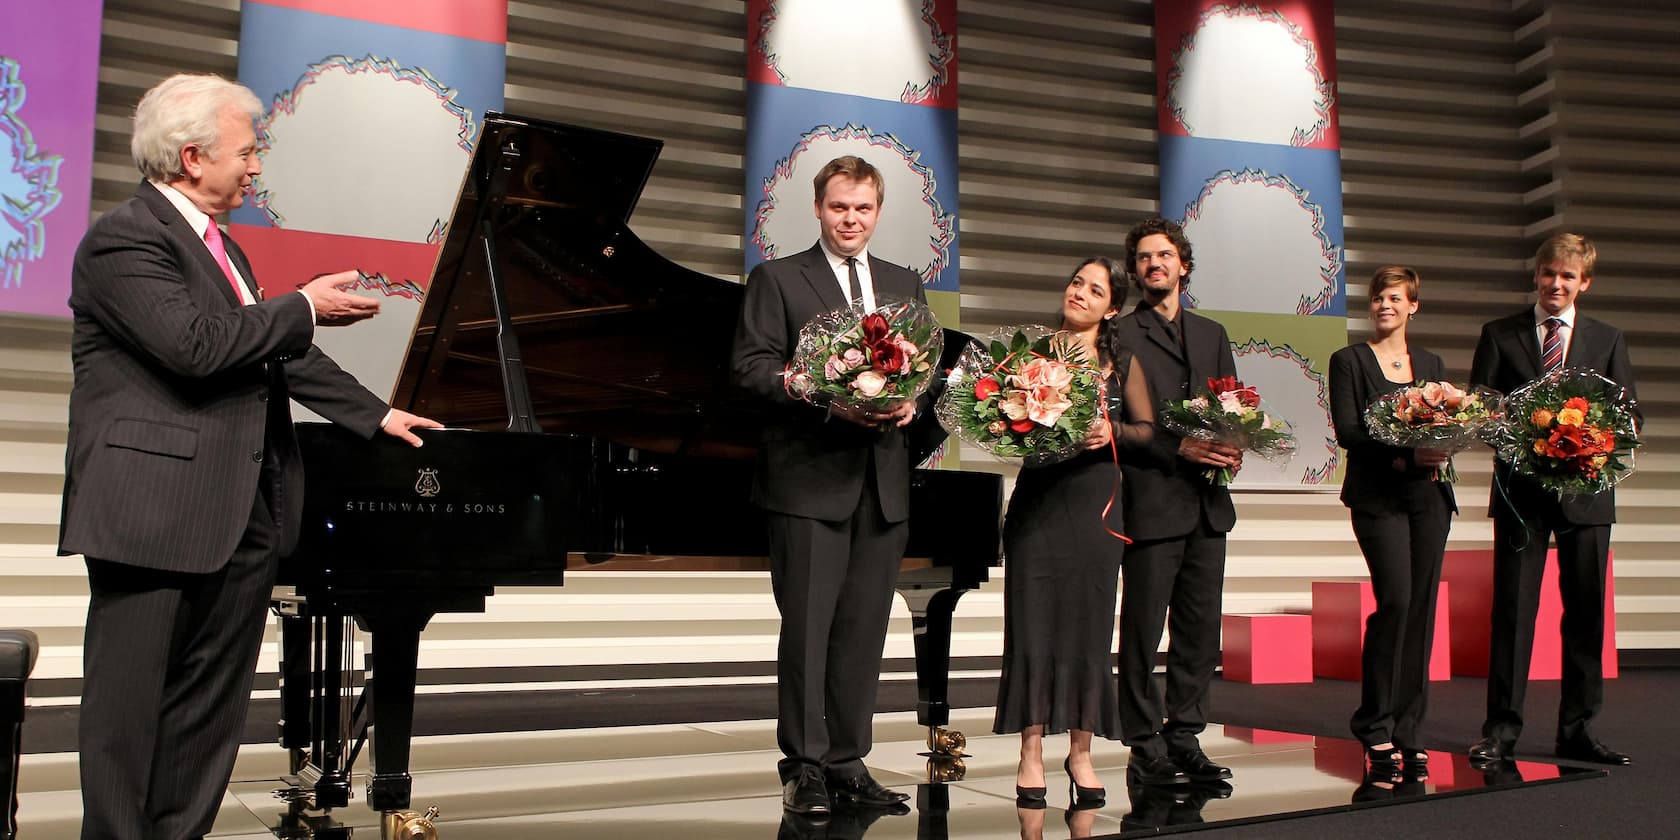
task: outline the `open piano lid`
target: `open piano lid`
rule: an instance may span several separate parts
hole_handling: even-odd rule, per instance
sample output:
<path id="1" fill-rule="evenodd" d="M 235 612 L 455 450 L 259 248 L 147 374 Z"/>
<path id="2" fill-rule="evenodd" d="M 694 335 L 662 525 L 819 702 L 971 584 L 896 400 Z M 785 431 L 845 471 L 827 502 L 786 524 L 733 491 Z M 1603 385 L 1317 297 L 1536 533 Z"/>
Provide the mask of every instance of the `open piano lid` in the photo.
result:
<path id="1" fill-rule="evenodd" d="M 743 290 L 738 284 L 692 271 L 663 258 L 639 240 L 626 224 L 661 148 L 661 141 L 490 112 L 464 179 L 394 393 L 393 405 L 456 427 L 506 428 L 509 417 L 482 231 L 491 228 L 500 281 L 520 348 L 534 415 L 544 431 L 595 436 L 653 451 L 745 456 L 756 446 L 759 420 L 728 384 L 729 353 Z"/>

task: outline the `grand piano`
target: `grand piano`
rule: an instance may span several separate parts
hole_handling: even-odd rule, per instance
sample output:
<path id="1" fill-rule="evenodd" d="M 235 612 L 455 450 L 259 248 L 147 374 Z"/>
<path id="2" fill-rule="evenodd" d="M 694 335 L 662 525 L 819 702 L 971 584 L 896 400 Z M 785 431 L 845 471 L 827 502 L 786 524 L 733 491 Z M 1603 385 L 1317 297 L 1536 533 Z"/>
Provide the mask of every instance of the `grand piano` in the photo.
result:
<path id="1" fill-rule="evenodd" d="M 497 586 L 563 585 L 567 573 L 603 569 L 767 569 L 765 530 L 746 493 L 761 423 L 758 406 L 728 385 L 728 358 L 743 287 L 672 264 L 638 239 L 627 223 L 662 145 L 661 141 L 490 113 L 466 174 L 395 392 L 393 405 L 441 421 L 449 430 L 423 431 L 419 450 L 386 438 L 367 442 L 327 424 L 298 424 L 308 484 L 301 545 L 282 562 L 274 607 L 281 620 L 281 742 L 292 754 L 291 798 L 316 810 L 344 806 L 350 799 L 351 767 L 372 729 L 367 805 L 386 814 L 385 829 L 413 823 L 409 758 L 419 635 L 436 612 L 479 612 Z M 912 481 L 910 542 L 898 585 L 913 614 L 920 720 L 934 755 L 960 756 L 963 738 L 945 730 L 952 613 L 961 594 L 982 584 L 999 558 L 1002 485 L 998 475 L 918 469 Z M 353 700 L 355 666 L 349 619 L 367 633 L 366 685 Z M 929 414 L 914 436 L 923 455 L 943 437 Z M 954 331 L 946 338 L 947 367 L 967 339 Z"/>

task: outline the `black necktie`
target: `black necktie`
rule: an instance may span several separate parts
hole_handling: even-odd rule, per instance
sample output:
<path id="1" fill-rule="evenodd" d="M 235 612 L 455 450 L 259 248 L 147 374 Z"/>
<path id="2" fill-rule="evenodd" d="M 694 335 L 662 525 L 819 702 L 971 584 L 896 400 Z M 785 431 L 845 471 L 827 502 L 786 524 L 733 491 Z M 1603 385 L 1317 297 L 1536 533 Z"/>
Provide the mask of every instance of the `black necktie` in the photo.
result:
<path id="1" fill-rule="evenodd" d="M 1549 372 L 1562 366 L 1563 359 L 1563 345 L 1561 333 L 1561 328 L 1564 322 L 1559 318 L 1553 317 L 1547 319 L 1544 323 L 1545 330 L 1542 347 L 1543 372 Z"/>
<path id="2" fill-rule="evenodd" d="M 859 302 L 862 297 L 861 286 L 857 266 L 857 257 L 847 257 L 846 262 L 848 269 L 848 275 L 849 293 L 848 304 Z"/>
<path id="3" fill-rule="evenodd" d="M 1184 350 L 1184 343 L 1180 325 L 1177 321 L 1163 319 L 1163 323 L 1169 336 L 1174 344 L 1182 351 Z"/>

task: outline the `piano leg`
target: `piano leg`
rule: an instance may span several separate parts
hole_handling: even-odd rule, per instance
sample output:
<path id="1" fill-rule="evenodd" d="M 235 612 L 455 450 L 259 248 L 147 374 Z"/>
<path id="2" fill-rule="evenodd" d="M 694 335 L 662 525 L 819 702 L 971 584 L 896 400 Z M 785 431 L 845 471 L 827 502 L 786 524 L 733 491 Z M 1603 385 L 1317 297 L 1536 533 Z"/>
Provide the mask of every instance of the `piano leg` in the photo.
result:
<path id="1" fill-rule="evenodd" d="M 384 812 L 407 810 L 410 806 L 412 783 L 409 768 L 419 634 L 431 618 L 431 613 L 398 603 L 389 608 L 368 607 L 358 610 L 358 621 L 369 634 L 369 643 L 372 740 L 371 773 L 367 788 L 368 806 L 374 810 Z"/>
<path id="2" fill-rule="evenodd" d="M 912 613 L 914 647 L 916 655 L 918 694 L 918 721 L 929 729 L 928 739 L 930 780 L 946 781 L 961 780 L 964 772 L 962 758 L 966 740 L 962 733 L 944 728 L 950 721 L 950 706 L 948 697 L 952 623 L 956 603 L 967 589 L 952 588 L 949 569 L 935 567 L 901 573 L 896 587 Z"/>
<path id="3" fill-rule="evenodd" d="M 280 720 L 278 724 L 278 744 L 290 752 L 290 773 L 295 775 L 308 763 L 311 740 L 310 724 L 311 648 L 310 618 L 277 610 L 278 619 Z"/>
<path id="4" fill-rule="evenodd" d="M 949 789 L 942 783 L 923 783 L 918 785 L 916 800 L 917 818 L 917 840 L 946 840 L 949 836 Z"/>

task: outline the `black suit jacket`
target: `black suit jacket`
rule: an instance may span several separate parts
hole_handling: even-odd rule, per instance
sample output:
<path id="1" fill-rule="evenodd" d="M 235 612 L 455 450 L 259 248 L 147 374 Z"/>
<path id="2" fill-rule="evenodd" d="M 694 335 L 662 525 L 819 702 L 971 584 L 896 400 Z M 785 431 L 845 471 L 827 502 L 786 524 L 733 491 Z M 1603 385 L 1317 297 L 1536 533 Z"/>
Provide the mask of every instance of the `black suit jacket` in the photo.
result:
<path id="1" fill-rule="evenodd" d="M 899 522 L 908 518 L 909 447 L 903 429 L 878 431 L 828 417 L 827 411 L 791 397 L 785 392 L 782 374 L 795 349 L 800 330 L 810 319 L 848 304 L 819 244 L 802 253 L 758 264 L 749 275 L 741 317 L 733 343 L 732 381 L 760 399 L 766 407 L 766 418 L 751 499 L 767 511 L 827 521 L 839 521 L 853 514 L 861 494 L 869 460 L 873 452 L 876 489 L 886 521 Z M 912 271 L 870 256 L 869 265 L 876 297 L 926 301 L 919 276 Z"/>
<path id="2" fill-rule="evenodd" d="M 1129 536 L 1141 540 L 1167 539 L 1191 534 L 1203 517 L 1213 531 L 1224 534 L 1233 528 L 1237 517 L 1228 488 L 1214 485 L 1201 475 L 1207 468 L 1177 455 L 1182 437 L 1159 425 L 1149 446 L 1122 451 L 1122 470 L 1125 482 L 1125 515 Z M 1117 327 L 1121 342 L 1135 354 L 1145 375 L 1157 414 L 1166 401 L 1188 399 L 1204 391 L 1207 378 L 1237 375 L 1227 331 L 1219 323 L 1185 310 L 1180 315 L 1188 355 L 1169 335 L 1157 316 L 1140 304 Z"/>
<path id="3" fill-rule="evenodd" d="M 1413 449 L 1387 445 L 1372 439 L 1364 420 L 1367 407 L 1379 394 L 1388 392 L 1380 365 L 1369 345 L 1362 341 L 1336 351 L 1331 357 L 1329 371 L 1329 389 L 1333 421 L 1338 444 L 1348 451 L 1348 464 L 1340 496 L 1342 502 L 1350 508 L 1369 512 L 1404 512 L 1407 508 L 1405 494 L 1398 491 L 1403 483 L 1427 482 L 1436 485 L 1446 498 L 1449 508 L 1457 510 L 1451 484 L 1433 481 L 1433 469 L 1415 467 Z M 1444 365 L 1440 357 L 1424 349 L 1414 347 L 1409 350 L 1414 381 L 1440 381 L 1445 379 Z M 1409 467 L 1404 471 L 1396 471 L 1392 465 L 1398 457 Z"/>
<path id="4" fill-rule="evenodd" d="M 1540 344 L 1531 307 L 1519 313 L 1484 324 L 1472 362 L 1470 384 L 1483 385 L 1507 393 L 1541 376 Z M 1624 335 L 1616 327 L 1577 313 L 1564 367 L 1591 369 L 1625 387 L 1630 397 L 1636 397 L 1634 379 Z M 1561 501 L 1562 514 L 1571 523 L 1583 525 L 1609 524 L 1615 522 L 1615 499 L 1613 490 L 1589 496 L 1566 496 Z M 1514 504 L 1522 511 L 1541 511 L 1550 494 L 1531 480 L 1511 472 L 1504 462 L 1495 460 L 1496 477 L 1504 482 Z M 1490 515 L 1502 503 L 1497 484 L 1490 499 Z"/>
<path id="5" fill-rule="evenodd" d="M 300 294 L 286 294 L 244 307 L 206 247 L 167 198 L 150 184 L 142 184 L 134 197 L 103 215 L 86 233 L 74 257 L 71 292 L 73 380 L 59 551 L 136 566 L 202 574 L 225 565 L 247 524 L 261 481 L 269 482 L 283 553 L 294 547 L 301 522 L 302 471 L 290 422 L 288 397 L 294 397 L 327 418 L 371 438 L 388 407 L 312 345 L 311 304 Z M 223 237 L 231 260 L 248 283 L 254 277 L 250 265 L 233 240 Z"/>

